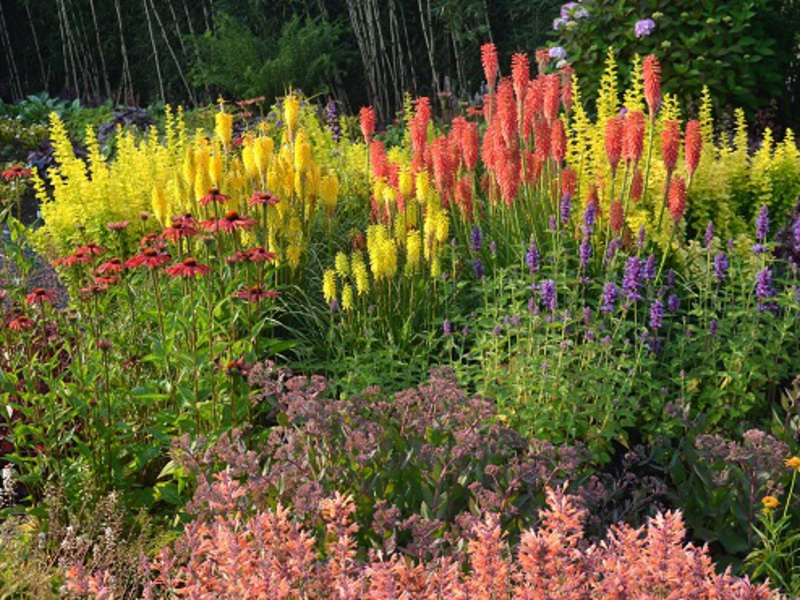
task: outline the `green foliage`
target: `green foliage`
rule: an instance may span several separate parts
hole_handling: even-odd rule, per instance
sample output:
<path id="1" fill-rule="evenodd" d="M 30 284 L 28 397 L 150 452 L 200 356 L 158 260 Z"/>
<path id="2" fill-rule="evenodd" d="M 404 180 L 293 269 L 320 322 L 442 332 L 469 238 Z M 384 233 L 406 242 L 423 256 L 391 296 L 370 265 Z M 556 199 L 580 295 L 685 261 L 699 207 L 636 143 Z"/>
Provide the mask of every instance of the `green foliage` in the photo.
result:
<path id="1" fill-rule="evenodd" d="M 199 58 L 192 68 L 193 80 L 196 86 L 213 86 L 225 94 L 240 98 L 266 97 L 269 102 L 286 92 L 289 87 L 299 88 L 310 94 L 325 92 L 335 69 L 345 68 L 348 55 L 339 43 L 342 32 L 340 25 L 323 20 L 318 21 L 304 20 L 297 16 L 282 24 L 274 22 L 273 27 L 281 28 L 278 36 L 266 36 L 246 23 L 224 14 L 218 15 L 219 23 L 218 31 L 193 38 Z"/>
<path id="2" fill-rule="evenodd" d="M 602 69 L 602 60 L 608 45 L 616 50 L 622 64 L 629 64 L 634 55 L 656 54 L 663 65 L 663 90 L 678 96 L 686 106 L 699 106 L 703 86 L 709 87 L 716 107 L 741 106 L 751 115 L 774 99 L 785 101 L 787 97 L 786 84 L 792 53 L 785 50 L 791 45 L 799 8 L 793 3 L 782 0 L 759 0 L 751 2 L 707 0 L 701 1 L 648 0 L 636 3 L 619 0 L 587 0 L 579 5 L 589 13 L 587 17 L 570 19 L 555 32 L 556 43 L 567 49 L 567 58 L 580 76 L 597 80 Z M 653 19 L 656 27 L 651 34 L 637 38 L 634 31 L 635 24 L 642 19 Z"/>

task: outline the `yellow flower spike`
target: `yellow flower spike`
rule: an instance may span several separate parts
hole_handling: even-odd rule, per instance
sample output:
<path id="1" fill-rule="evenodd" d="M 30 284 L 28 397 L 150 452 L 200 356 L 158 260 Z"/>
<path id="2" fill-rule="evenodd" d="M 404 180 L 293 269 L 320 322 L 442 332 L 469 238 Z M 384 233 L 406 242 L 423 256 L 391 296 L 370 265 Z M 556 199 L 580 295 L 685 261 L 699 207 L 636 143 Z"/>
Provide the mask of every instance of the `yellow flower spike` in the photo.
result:
<path id="1" fill-rule="evenodd" d="M 291 94 L 284 99 L 284 120 L 287 130 L 289 133 L 289 139 L 293 140 L 299 122 L 300 104 L 300 98 L 293 94 Z"/>
<path id="2" fill-rule="evenodd" d="M 209 189 L 211 186 L 210 178 L 206 170 L 197 170 L 193 187 L 195 201 L 198 200 L 207 194 Z"/>
<path id="3" fill-rule="evenodd" d="M 421 258 L 422 244 L 420 233 L 418 230 L 411 230 L 407 232 L 406 243 L 406 253 L 405 274 L 409 276 L 417 272 L 419 268 Z"/>
<path id="4" fill-rule="evenodd" d="M 790 469 L 793 469 L 800 472 L 800 457 L 796 456 L 793 456 L 785 461 L 785 466 Z"/>
<path id="5" fill-rule="evenodd" d="M 407 167 L 401 170 L 398 179 L 398 185 L 400 193 L 404 199 L 410 199 L 414 192 L 414 180 L 413 175 L 410 169 Z"/>
<path id="6" fill-rule="evenodd" d="M 225 112 L 218 112 L 215 116 L 215 134 L 226 150 L 229 148 L 233 130 L 233 115 Z"/>
<path id="7" fill-rule="evenodd" d="M 338 252 L 335 257 L 335 270 L 338 275 L 343 278 L 349 275 L 350 271 L 350 264 L 347 255 L 343 252 Z"/>
<path id="8" fill-rule="evenodd" d="M 292 270 L 294 270 L 299 266 L 302 252 L 302 248 L 298 245 L 294 244 L 290 245 L 286 252 L 288 262 Z"/>
<path id="9" fill-rule="evenodd" d="M 259 170 L 256 163 L 254 147 L 251 138 L 249 141 L 246 137 L 242 150 L 241 156 L 245 171 L 249 178 L 254 179 L 259 176 Z"/>
<path id="10" fill-rule="evenodd" d="M 431 188 L 428 172 L 422 171 L 416 174 L 416 197 L 419 202 L 424 205 L 427 204 L 427 200 L 430 194 Z"/>
<path id="11" fill-rule="evenodd" d="M 351 255 L 351 268 L 356 287 L 357 294 L 361 296 L 369 291 L 369 279 L 368 272 L 363 255 L 359 250 Z"/>
<path id="12" fill-rule="evenodd" d="M 209 176 L 213 184 L 218 187 L 221 187 L 223 180 L 223 162 L 221 152 L 215 152 L 211 158 L 209 164 Z"/>
<path id="13" fill-rule="evenodd" d="M 322 290 L 324 299 L 327 304 L 331 304 L 335 300 L 337 295 L 336 276 L 336 272 L 331 269 L 327 269 L 323 275 L 323 286 Z"/>
<path id="14" fill-rule="evenodd" d="M 161 224 L 163 225 L 167 223 L 167 201 L 163 183 L 158 182 L 153 186 L 152 197 L 152 208 L 153 212 Z"/>
<path id="15" fill-rule="evenodd" d="M 187 150 L 182 165 L 182 172 L 185 182 L 190 186 L 194 184 L 196 170 L 195 165 L 194 154 L 192 150 Z"/>
<path id="16" fill-rule="evenodd" d="M 326 175 L 320 179 L 320 188 L 319 192 L 328 215 L 332 217 L 337 203 L 339 191 L 339 179 L 334 175 Z"/>
<path id="17" fill-rule="evenodd" d="M 387 236 L 380 243 L 379 251 L 381 267 L 381 272 L 384 278 L 391 279 L 395 277 L 397 271 L 398 261 L 398 256 L 397 245 L 394 239 Z"/>
<path id="18" fill-rule="evenodd" d="M 434 257 L 431 263 L 431 268 L 430 270 L 432 278 L 436 279 L 440 278 L 442 273 L 440 260 L 438 256 L 434 256 Z"/>
<path id="19" fill-rule="evenodd" d="M 437 213 L 435 217 L 436 231 L 436 239 L 441 245 L 447 241 L 449 233 L 449 218 L 447 213 L 442 210 Z"/>
<path id="20" fill-rule="evenodd" d="M 342 311 L 350 311 L 353 307 L 354 295 L 352 287 L 350 284 L 344 284 L 342 292 Z"/>
<path id="21" fill-rule="evenodd" d="M 265 177 L 272 161 L 274 150 L 274 140 L 270 137 L 262 136 L 255 139 L 253 145 L 253 150 L 256 166 L 261 177 Z"/>
<path id="22" fill-rule="evenodd" d="M 296 170 L 302 173 L 308 171 L 311 166 L 312 158 L 312 147 L 305 129 L 299 131 L 294 143 L 294 165 Z"/>

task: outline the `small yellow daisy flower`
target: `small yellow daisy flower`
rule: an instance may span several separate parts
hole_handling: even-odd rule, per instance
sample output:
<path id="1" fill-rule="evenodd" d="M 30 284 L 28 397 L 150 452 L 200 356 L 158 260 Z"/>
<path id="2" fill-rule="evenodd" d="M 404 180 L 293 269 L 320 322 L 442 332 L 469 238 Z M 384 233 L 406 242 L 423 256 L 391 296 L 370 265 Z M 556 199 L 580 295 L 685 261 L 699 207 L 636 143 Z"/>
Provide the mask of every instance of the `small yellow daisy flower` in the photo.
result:
<path id="1" fill-rule="evenodd" d="M 785 465 L 787 468 L 794 469 L 800 472 L 800 457 L 796 456 L 792 456 L 792 457 L 786 460 Z"/>
<path id="2" fill-rule="evenodd" d="M 768 514 L 780 504 L 779 500 L 775 496 L 768 495 L 762 498 L 762 503 L 764 507 L 762 511 L 766 514 Z"/>

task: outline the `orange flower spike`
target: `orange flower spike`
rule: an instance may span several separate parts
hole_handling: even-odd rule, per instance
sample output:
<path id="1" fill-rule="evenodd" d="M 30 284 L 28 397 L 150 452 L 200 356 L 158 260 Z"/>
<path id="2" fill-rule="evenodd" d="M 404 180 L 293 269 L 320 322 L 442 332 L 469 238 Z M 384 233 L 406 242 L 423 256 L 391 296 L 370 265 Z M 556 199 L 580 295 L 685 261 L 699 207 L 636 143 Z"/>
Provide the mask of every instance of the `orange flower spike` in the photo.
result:
<path id="1" fill-rule="evenodd" d="M 622 152 L 623 140 L 623 129 L 624 125 L 622 121 L 619 117 L 615 117 L 608 120 L 605 127 L 605 149 L 607 158 L 613 172 L 615 171 L 620 160 Z"/>
<path id="2" fill-rule="evenodd" d="M 560 85 L 558 75 L 555 74 L 547 76 L 544 92 L 544 114 L 549 123 L 558 118 L 559 105 L 560 101 Z"/>
<path id="3" fill-rule="evenodd" d="M 572 169 L 568 167 L 562 170 L 561 177 L 561 190 L 562 196 L 569 194 L 572 197 L 574 197 L 577 189 L 577 173 Z"/>
<path id="4" fill-rule="evenodd" d="M 472 221 L 473 217 L 473 209 L 472 184 L 470 176 L 463 176 L 456 182 L 455 193 L 455 200 L 456 204 L 459 208 L 467 221 Z"/>
<path id="5" fill-rule="evenodd" d="M 656 114 L 660 108 L 661 102 L 661 67 L 657 58 L 651 54 L 644 59 L 642 67 L 643 72 L 644 92 L 646 102 L 649 110 L 651 122 L 654 122 Z"/>
<path id="6" fill-rule="evenodd" d="M 685 163 L 687 172 L 690 180 L 698 166 L 702 149 L 702 142 L 701 125 L 698 120 L 691 120 L 686 124 L 685 135 Z"/>
<path id="7" fill-rule="evenodd" d="M 573 97 L 572 78 L 574 71 L 571 66 L 567 65 L 561 69 L 560 73 L 561 75 L 561 102 L 568 113 L 571 109 L 574 101 Z"/>
<path id="8" fill-rule="evenodd" d="M 645 126 L 645 117 L 643 113 L 639 111 L 635 111 L 628 114 L 624 124 L 624 134 L 622 156 L 624 160 L 629 161 L 634 164 L 638 163 L 642 156 L 644 144 Z"/>
<path id="9" fill-rule="evenodd" d="M 487 43 L 481 46 L 481 60 L 484 72 L 489 88 L 492 92 L 494 91 L 499 71 L 498 57 L 495 45 L 492 43 Z"/>
<path id="10" fill-rule="evenodd" d="M 529 60 L 526 54 L 522 53 L 516 53 L 511 57 L 512 76 L 513 86 L 517 102 L 520 106 L 523 104 L 527 86 L 530 80 L 530 67 Z"/>
<path id="11" fill-rule="evenodd" d="M 665 122 L 662 134 L 662 155 L 665 168 L 670 175 L 673 172 L 676 166 L 678 158 L 680 143 L 680 126 L 678 121 L 670 120 Z"/>
<path id="12" fill-rule="evenodd" d="M 676 224 L 683 218 L 686 207 L 686 182 L 680 177 L 675 177 L 672 181 L 670 186 L 668 200 L 668 209 L 672 218 L 674 223 Z"/>
<path id="13" fill-rule="evenodd" d="M 460 146 L 464 163 L 468 170 L 474 171 L 477 165 L 478 159 L 478 150 L 479 136 L 477 123 L 468 122 L 461 133 Z"/>
<path id="14" fill-rule="evenodd" d="M 624 214 L 624 209 L 622 203 L 618 200 L 612 200 L 610 207 L 610 226 L 614 235 L 619 235 L 623 228 L 625 219 Z"/>
<path id="15" fill-rule="evenodd" d="M 507 147 L 511 147 L 518 134 L 517 114 L 512 82 L 507 78 L 504 78 L 500 83 L 497 90 L 496 99 L 496 116 L 500 126 L 503 138 Z"/>
<path id="16" fill-rule="evenodd" d="M 551 146 L 551 130 L 546 120 L 542 119 L 537 119 L 535 125 L 535 154 L 539 162 L 544 163 L 544 162 L 550 154 Z"/>
<path id="17" fill-rule="evenodd" d="M 635 202 L 639 202 L 642 197 L 644 189 L 644 180 L 642 172 L 639 168 L 634 172 L 633 179 L 631 184 L 630 193 L 630 198 Z"/>
<path id="18" fill-rule="evenodd" d="M 384 144 L 379 140 L 373 140 L 370 144 L 369 148 L 370 154 L 370 162 L 372 167 L 373 173 L 376 178 L 386 178 L 388 175 L 388 161 Z"/>
<path id="19" fill-rule="evenodd" d="M 421 170 L 425 164 L 424 155 L 427 142 L 427 131 L 431 116 L 430 102 L 428 97 L 420 97 L 415 102 L 415 113 L 411 120 L 409 125 L 412 147 L 414 155 L 413 160 L 413 167 L 415 172 Z"/>
<path id="20" fill-rule="evenodd" d="M 543 81 L 540 76 L 529 82 L 525 95 L 523 115 L 523 135 L 526 140 L 529 139 L 533 132 L 533 125 L 535 118 L 541 114 L 543 110 L 543 96 L 544 92 L 543 85 Z"/>
<path id="21" fill-rule="evenodd" d="M 359 118 L 360 122 L 360 127 L 366 144 L 369 146 L 375 131 L 375 115 L 373 107 L 361 107 Z"/>
<path id="22" fill-rule="evenodd" d="M 567 139 L 563 121 L 560 119 L 556 119 L 553 123 L 551 131 L 551 140 L 550 145 L 552 156 L 556 163 L 560 166 L 565 159 L 567 146 Z"/>

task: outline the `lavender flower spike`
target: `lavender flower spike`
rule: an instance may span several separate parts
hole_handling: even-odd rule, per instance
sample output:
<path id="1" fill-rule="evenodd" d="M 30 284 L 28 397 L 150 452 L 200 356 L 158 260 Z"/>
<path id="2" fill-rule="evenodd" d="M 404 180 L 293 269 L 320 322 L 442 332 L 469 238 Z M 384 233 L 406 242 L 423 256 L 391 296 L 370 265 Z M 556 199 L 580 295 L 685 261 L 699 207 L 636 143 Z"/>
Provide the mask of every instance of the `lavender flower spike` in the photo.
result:
<path id="1" fill-rule="evenodd" d="M 542 282 L 540 290 L 541 298 L 543 304 L 548 310 L 553 311 L 556 309 L 557 301 L 556 285 L 554 281 L 549 279 Z"/>
<path id="2" fill-rule="evenodd" d="M 479 226 L 475 225 L 471 231 L 470 240 L 470 247 L 473 252 L 480 252 L 482 245 L 482 238 L 483 240 L 482 232 Z"/>
<path id="3" fill-rule="evenodd" d="M 608 314 L 614 311 L 616 298 L 617 298 L 617 290 L 616 285 L 612 282 L 607 282 L 604 287 L 603 303 L 600 310 L 605 313 Z"/>

